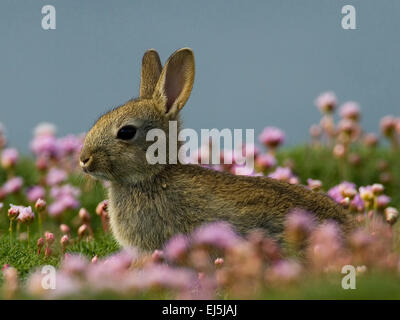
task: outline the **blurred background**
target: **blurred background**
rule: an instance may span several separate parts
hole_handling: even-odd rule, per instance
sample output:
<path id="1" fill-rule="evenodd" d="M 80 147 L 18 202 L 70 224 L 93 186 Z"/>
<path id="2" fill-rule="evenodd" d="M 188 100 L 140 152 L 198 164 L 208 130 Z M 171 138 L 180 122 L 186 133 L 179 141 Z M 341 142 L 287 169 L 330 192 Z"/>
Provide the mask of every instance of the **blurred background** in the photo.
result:
<path id="1" fill-rule="evenodd" d="M 379 119 L 386 114 L 399 115 L 400 35 L 400 0 L 333 1 L 329 0 L 212 1 L 86 0 L 81 1 L 51 0 L 42 1 L 2 0 L 0 4 L 0 120 L 6 127 L 10 144 L 27 151 L 33 128 L 41 121 L 56 123 L 60 134 L 77 133 L 87 131 L 100 114 L 138 95 L 141 57 L 147 48 L 156 48 L 164 62 L 175 49 L 188 46 L 194 50 L 196 59 L 196 78 L 192 95 L 183 111 L 184 126 L 196 129 L 205 128 L 254 128 L 257 136 L 265 126 L 274 125 L 286 131 L 288 145 L 307 141 L 309 125 L 319 121 L 320 114 L 313 101 L 322 91 L 333 90 L 341 103 L 351 100 L 359 102 L 363 112 L 362 124 L 367 131 L 378 131 Z M 357 14 L 357 30 L 344 30 L 341 26 L 341 8 L 348 3 L 355 6 Z M 56 7 L 56 30 L 41 29 L 42 7 L 48 4 Z"/>

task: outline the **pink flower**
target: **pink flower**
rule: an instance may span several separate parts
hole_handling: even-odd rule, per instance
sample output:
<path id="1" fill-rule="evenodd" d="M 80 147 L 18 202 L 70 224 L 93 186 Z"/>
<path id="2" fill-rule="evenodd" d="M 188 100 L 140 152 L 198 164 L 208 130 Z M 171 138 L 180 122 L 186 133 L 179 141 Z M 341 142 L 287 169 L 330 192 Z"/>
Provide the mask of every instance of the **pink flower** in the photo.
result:
<path id="1" fill-rule="evenodd" d="M 34 186 L 28 190 L 27 195 L 28 200 L 32 203 L 34 203 L 38 200 L 45 197 L 45 189 L 41 186 Z"/>
<path id="2" fill-rule="evenodd" d="M 387 207 L 391 200 L 391 198 L 386 195 L 381 195 L 377 197 L 377 205 L 378 209 L 382 210 L 383 209 Z"/>
<path id="3" fill-rule="evenodd" d="M 395 133 L 396 125 L 397 124 L 396 119 L 392 116 L 389 115 L 384 117 L 380 120 L 380 127 L 381 131 L 385 136 L 390 137 Z"/>
<path id="4" fill-rule="evenodd" d="M 320 137 L 322 133 L 322 129 L 320 125 L 314 124 L 310 126 L 309 131 L 311 137 L 316 139 Z"/>
<path id="5" fill-rule="evenodd" d="M 285 226 L 286 233 L 289 240 L 294 243 L 298 243 L 305 240 L 309 235 L 314 228 L 315 224 L 314 217 L 309 213 L 303 210 L 296 209 L 289 213 L 286 219 Z"/>
<path id="6" fill-rule="evenodd" d="M 88 211 L 84 208 L 82 208 L 80 209 L 78 214 L 80 219 L 82 220 L 80 221 L 86 222 L 90 221 L 90 215 Z"/>
<path id="7" fill-rule="evenodd" d="M 178 234 L 171 238 L 166 244 L 163 251 L 164 251 L 165 255 L 169 260 L 174 261 L 180 260 L 186 253 L 189 247 L 189 241 L 187 237 L 181 234 Z"/>
<path id="8" fill-rule="evenodd" d="M 30 146 L 31 149 L 34 154 L 39 157 L 50 157 L 54 158 L 58 157 L 59 151 L 57 144 L 56 138 L 54 136 L 48 135 L 40 135 L 38 136 L 37 136 L 31 141 Z"/>
<path id="9" fill-rule="evenodd" d="M 57 129 L 55 125 L 50 123 L 44 122 L 42 122 L 37 125 L 34 130 L 34 136 L 54 136 L 56 132 Z"/>
<path id="10" fill-rule="evenodd" d="M 44 199 L 38 198 L 35 204 L 36 211 L 37 209 L 40 212 L 45 210 L 43 209 L 45 209 L 47 205 L 46 201 L 42 200 Z"/>
<path id="11" fill-rule="evenodd" d="M 67 173 L 64 170 L 56 168 L 52 168 L 48 173 L 46 179 L 46 181 L 47 185 L 52 186 L 59 184 L 64 181 L 65 181 L 67 177 Z"/>
<path id="12" fill-rule="evenodd" d="M 214 246 L 219 248 L 226 249 L 235 246 L 239 242 L 239 238 L 230 225 L 224 222 L 215 222 L 207 224 L 201 226 L 195 230 L 192 237 L 193 241 L 196 245 L 201 245 Z"/>
<path id="13" fill-rule="evenodd" d="M 61 266 L 61 271 L 65 273 L 70 275 L 74 274 L 76 275 L 81 274 L 82 276 L 86 270 L 89 264 L 87 260 L 83 255 L 77 254 L 65 254 Z"/>
<path id="14" fill-rule="evenodd" d="M 54 234 L 50 232 L 45 232 L 45 236 L 46 242 L 48 245 L 49 247 L 54 241 Z"/>
<path id="15" fill-rule="evenodd" d="M 262 132 L 259 137 L 259 141 L 263 144 L 272 149 L 274 149 L 278 147 L 283 143 L 285 139 L 285 135 L 283 131 L 275 127 L 266 127 Z"/>
<path id="16" fill-rule="evenodd" d="M 17 218 L 21 212 L 24 207 L 22 206 L 18 206 L 11 204 L 10 205 L 10 209 L 8 211 L 8 218 L 11 220 L 13 220 Z"/>
<path id="17" fill-rule="evenodd" d="M 336 96 L 332 91 L 323 93 L 316 98 L 315 103 L 315 104 L 321 112 L 326 113 L 330 113 L 336 108 L 337 104 L 337 100 Z"/>
<path id="18" fill-rule="evenodd" d="M 369 133 L 365 135 L 364 140 L 365 144 L 370 147 L 375 147 L 378 143 L 378 136 L 374 133 Z"/>
<path id="19" fill-rule="evenodd" d="M 61 224 L 60 227 L 61 232 L 64 234 L 69 234 L 70 232 L 70 228 L 69 226 L 65 224 Z"/>
<path id="20" fill-rule="evenodd" d="M 30 207 L 25 207 L 20 210 L 20 214 L 18 215 L 17 219 L 22 223 L 30 224 L 33 220 L 34 218 L 34 214 L 31 207 L 29 206 Z"/>
<path id="21" fill-rule="evenodd" d="M 256 159 L 256 164 L 263 169 L 267 170 L 275 166 L 277 161 L 276 161 L 275 157 L 269 154 L 260 154 Z"/>
<path id="22" fill-rule="evenodd" d="M 3 185 L 2 190 L 6 193 L 4 194 L 9 194 L 16 193 L 21 190 L 21 189 L 23 185 L 23 179 L 20 177 L 15 177 L 10 179 Z"/>
<path id="23" fill-rule="evenodd" d="M 56 201 L 49 205 L 48 211 L 49 215 L 55 217 L 61 215 L 65 210 L 66 212 L 67 208 L 64 204 L 64 203 L 60 201 Z"/>
<path id="24" fill-rule="evenodd" d="M 268 177 L 278 180 L 283 181 L 289 182 L 292 177 L 294 177 L 294 176 L 290 168 L 286 167 L 277 167 L 275 171 L 268 175 Z"/>
<path id="25" fill-rule="evenodd" d="M 108 204 L 108 200 L 104 200 L 102 201 L 97 205 L 96 210 L 96 214 L 100 215 L 104 215 L 102 214 L 107 213 Z"/>
<path id="26" fill-rule="evenodd" d="M 316 191 L 318 191 L 322 189 L 322 182 L 319 180 L 314 180 L 310 178 L 308 179 L 307 180 L 307 185 L 309 189 Z"/>
<path id="27" fill-rule="evenodd" d="M 298 262 L 291 260 L 281 260 L 276 263 L 267 271 L 266 276 L 266 280 L 269 282 L 282 282 L 287 283 L 295 281 L 300 275 L 302 271 L 302 266 Z"/>
<path id="28" fill-rule="evenodd" d="M 351 101 L 344 103 L 340 108 L 339 113 L 341 117 L 355 121 L 359 120 L 360 116 L 360 107 L 358 103 L 356 102 Z"/>
<path id="29" fill-rule="evenodd" d="M 60 149 L 61 154 L 72 154 L 78 152 L 80 152 L 80 150 L 82 146 L 82 141 L 77 136 L 73 135 L 66 135 L 68 136 L 58 139 L 58 145 Z"/>
<path id="30" fill-rule="evenodd" d="M 13 148 L 8 148 L 10 149 L 4 149 L 1 154 L 1 160 L 2 166 L 6 169 L 13 167 L 17 163 L 19 158 L 19 154 L 17 150 Z"/>

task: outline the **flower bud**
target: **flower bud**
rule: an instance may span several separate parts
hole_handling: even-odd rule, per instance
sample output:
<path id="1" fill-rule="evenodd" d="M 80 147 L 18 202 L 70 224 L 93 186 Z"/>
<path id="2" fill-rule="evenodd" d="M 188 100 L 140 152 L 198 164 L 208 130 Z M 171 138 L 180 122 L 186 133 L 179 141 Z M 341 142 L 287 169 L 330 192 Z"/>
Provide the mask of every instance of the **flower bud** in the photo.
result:
<path id="1" fill-rule="evenodd" d="M 84 208 L 81 208 L 79 211 L 79 216 L 82 222 L 86 223 L 90 221 L 90 215 L 88 211 Z"/>
<path id="2" fill-rule="evenodd" d="M 382 194 L 384 190 L 384 186 L 381 184 L 373 184 L 371 188 L 374 195 L 380 195 Z"/>
<path id="3" fill-rule="evenodd" d="M 391 225 L 395 224 L 398 218 L 399 214 L 398 210 L 395 208 L 391 207 L 387 207 L 385 210 L 385 217 L 387 222 Z"/>
<path id="4" fill-rule="evenodd" d="M 54 241 L 54 234 L 50 232 L 45 232 L 45 237 L 47 245 L 50 246 Z"/>
<path id="5" fill-rule="evenodd" d="M 35 205 L 35 209 L 39 211 L 39 212 L 43 212 L 46 208 L 47 204 L 46 201 L 40 198 L 36 201 Z"/>
<path id="6" fill-rule="evenodd" d="M 217 267 L 221 267 L 224 263 L 224 259 L 222 258 L 218 258 L 214 261 L 214 265 Z"/>
<path id="7" fill-rule="evenodd" d="M 64 224 L 61 224 L 60 227 L 60 231 L 64 234 L 68 234 L 70 233 L 70 229 L 68 225 Z"/>

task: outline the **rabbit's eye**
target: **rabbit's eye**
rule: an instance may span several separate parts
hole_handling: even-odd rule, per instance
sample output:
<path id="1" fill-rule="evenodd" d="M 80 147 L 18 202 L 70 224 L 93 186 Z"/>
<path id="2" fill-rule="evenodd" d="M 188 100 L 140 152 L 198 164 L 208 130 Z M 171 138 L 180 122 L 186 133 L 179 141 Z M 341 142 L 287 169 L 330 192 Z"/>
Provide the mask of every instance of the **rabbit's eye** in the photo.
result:
<path id="1" fill-rule="evenodd" d="M 117 138 L 123 140 L 131 140 L 135 135 L 137 130 L 134 126 L 128 125 L 129 126 L 125 126 L 120 129 L 119 130 L 117 134 Z"/>

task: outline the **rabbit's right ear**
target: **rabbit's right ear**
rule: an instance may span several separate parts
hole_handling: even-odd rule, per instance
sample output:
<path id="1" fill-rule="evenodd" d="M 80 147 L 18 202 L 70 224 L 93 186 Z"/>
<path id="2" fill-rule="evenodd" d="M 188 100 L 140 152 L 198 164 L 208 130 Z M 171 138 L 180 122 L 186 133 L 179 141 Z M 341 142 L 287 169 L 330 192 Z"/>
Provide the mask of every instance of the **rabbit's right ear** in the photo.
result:
<path id="1" fill-rule="evenodd" d="M 154 49 L 149 49 L 144 55 L 142 60 L 142 64 L 140 86 L 139 97 L 142 98 L 148 99 L 152 97 L 153 93 L 162 70 L 162 67 L 159 55 Z"/>
<path id="2" fill-rule="evenodd" d="M 162 113 L 173 116 L 176 115 L 185 104 L 189 97 L 193 86 L 195 69 L 194 58 L 192 50 L 188 48 L 183 48 L 178 50 L 170 56 L 163 69 L 153 94 L 153 99 Z"/>

